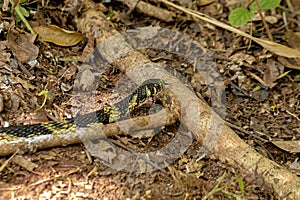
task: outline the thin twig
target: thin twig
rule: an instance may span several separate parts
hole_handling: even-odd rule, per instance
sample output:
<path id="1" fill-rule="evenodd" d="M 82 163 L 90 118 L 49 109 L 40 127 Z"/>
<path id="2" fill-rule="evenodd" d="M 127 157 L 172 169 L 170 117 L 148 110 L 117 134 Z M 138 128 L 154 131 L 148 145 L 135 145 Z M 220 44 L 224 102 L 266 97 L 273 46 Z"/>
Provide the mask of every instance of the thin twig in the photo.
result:
<path id="1" fill-rule="evenodd" d="M 265 20 L 264 16 L 263 16 L 261 8 L 259 4 L 258 0 L 255 0 L 257 8 L 258 8 L 258 12 L 260 16 L 264 26 L 267 32 L 268 36 L 271 42 L 272 40 L 273 42 L 273 38 L 268 25 Z"/>

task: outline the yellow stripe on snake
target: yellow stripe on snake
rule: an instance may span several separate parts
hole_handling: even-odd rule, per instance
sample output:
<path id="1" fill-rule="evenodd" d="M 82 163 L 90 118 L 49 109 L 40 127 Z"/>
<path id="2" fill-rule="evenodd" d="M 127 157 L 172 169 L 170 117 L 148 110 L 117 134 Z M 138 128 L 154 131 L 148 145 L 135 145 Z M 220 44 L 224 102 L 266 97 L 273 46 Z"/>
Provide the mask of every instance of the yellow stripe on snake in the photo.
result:
<path id="1" fill-rule="evenodd" d="M 0 142 L 6 142 L 29 138 L 42 135 L 55 134 L 61 134 L 69 132 L 74 131 L 78 128 L 83 127 L 87 127 L 92 125 L 96 123 L 106 124 L 114 122 L 133 110 L 142 103 L 156 95 L 162 90 L 164 86 L 164 82 L 159 79 L 150 79 L 144 82 L 143 82 L 141 86 L 136 89 L 133 93 L 121 101 L 111 106 L 103 107 L 105 108 L 83 115 L 81 115 L 63 120 L 57 121 L 52 121 L 36 124 L 15 126 L 0 128 Z"/>

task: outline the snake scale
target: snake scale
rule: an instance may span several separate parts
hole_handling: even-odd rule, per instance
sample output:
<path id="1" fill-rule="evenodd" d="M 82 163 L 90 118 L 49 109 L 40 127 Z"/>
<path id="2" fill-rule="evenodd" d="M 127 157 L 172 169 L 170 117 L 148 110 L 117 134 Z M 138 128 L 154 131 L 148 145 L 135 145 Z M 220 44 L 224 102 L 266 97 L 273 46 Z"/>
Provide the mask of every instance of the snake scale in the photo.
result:
<path id="1" fill-rule="evenodd" d="M 147 100 L 156 95 L 162 90 L 164 86 L 164 82 L 160 79 L 149 79 L 141 84 L 133 93 L 121 101 L 113 105 L 105 107 L 97 111 L 67 119 L 56 121 L 52 121 L 35 124 L 27 125 L 23 125 L 0 128 L 0 142 L 6 142 L 29 138 L 42 135 L 55 134 L 62 134 L 67 132 L 74 131 L 78 128 L 91 126 L 95 124 L 106 124 L 114 122 L 133 110 L 138 106 Z"/>

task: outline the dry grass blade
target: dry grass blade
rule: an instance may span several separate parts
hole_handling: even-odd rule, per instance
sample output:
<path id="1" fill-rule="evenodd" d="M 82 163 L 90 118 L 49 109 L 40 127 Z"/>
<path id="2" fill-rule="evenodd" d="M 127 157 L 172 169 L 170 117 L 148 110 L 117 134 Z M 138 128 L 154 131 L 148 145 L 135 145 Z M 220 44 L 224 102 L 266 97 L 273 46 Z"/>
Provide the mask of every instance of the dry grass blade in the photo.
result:
<path id="1" fill-rule="evenodd" d="M 232 27 L 231 26 L 224 23 L 218 21 L 202 13 L 189 9 L 179 6 L 170 2 L 166 0 L 159 0 L 162 2 L 175 8 L 193 16 L 207 22 L 223 28 L 230 31 L 250 39 L 254 41 L 270 51 L 278 55 L 290 58 L 300 58 L 300 51 L 296 50 L 280 44 L 270 41 L 269 41 L 254 37 L 244 32 Z"/>
<path id="2" fill-rule="evenodd" d="M 3 170 L 8 164 L 15 156 L 19 151 L 18 149 L 10 158 L 4 161 L 0 167 L 0 172 L 4 171 Z"/>

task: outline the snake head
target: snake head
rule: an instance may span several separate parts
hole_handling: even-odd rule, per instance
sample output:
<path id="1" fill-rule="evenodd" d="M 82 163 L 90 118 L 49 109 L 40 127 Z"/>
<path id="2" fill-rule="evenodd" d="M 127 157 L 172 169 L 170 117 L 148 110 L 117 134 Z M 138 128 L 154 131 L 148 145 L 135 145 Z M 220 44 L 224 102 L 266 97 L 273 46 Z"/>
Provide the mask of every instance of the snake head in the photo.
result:
<path id="1" fill-rule="evenodd" d="M 148 95 L 149 97 L 152 96 L 152 97 L 157 94 L 161 91 L 162 91 L 164 87 L 166 84 L 164 80 L 160 79 L 149 79 L 145 81 L 142 84 L 142 88 L 143 88 L 148 91 Z"/>

